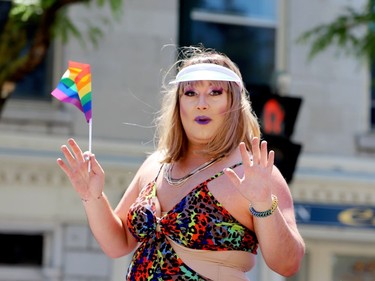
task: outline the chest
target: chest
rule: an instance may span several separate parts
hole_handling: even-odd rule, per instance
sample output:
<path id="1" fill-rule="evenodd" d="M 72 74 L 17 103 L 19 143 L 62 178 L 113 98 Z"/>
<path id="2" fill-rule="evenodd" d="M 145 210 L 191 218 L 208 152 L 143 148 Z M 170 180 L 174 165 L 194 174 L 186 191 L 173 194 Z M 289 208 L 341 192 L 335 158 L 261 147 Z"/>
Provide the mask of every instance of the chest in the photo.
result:
<path id="1" fill-rule="evenodd" d="M 209 202 L 223 206 L 234 218 L 249 229 L 253 230 L 253 222 L 248 210 L 249 202 L 238 192 L 236 188 L 225 175 L 223 175 L 213 180 L 206 183 L 207 176 L 201 175 L 190 180 L 182 186 L 170 186 L 162 177 L 157 180 L 156 187 L 156 202 L 157 213 L 163 213 L 168 212 L 174 208 L 183 200 L 194 194 L 194 202 L 198 205 L 201 203 L 205 204 Z M 203 189 L 202 185 L 207 185 Z"/>

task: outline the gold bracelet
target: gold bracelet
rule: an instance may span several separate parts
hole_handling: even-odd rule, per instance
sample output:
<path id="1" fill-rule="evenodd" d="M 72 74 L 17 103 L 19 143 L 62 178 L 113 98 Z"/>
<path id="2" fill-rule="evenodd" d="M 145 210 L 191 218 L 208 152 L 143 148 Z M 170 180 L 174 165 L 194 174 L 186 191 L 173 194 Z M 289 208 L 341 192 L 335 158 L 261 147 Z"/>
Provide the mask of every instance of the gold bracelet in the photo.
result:
<path id="1" fill-rule="evenodd" d="M 260 212 L 255 210 L 250 203 L 249 208 L 250 213 L 255 217 L 264 218 L 262 217 L 267 217 L 273 214 L 276 209 L 277 209 L 278 205 L 278 200 L 277 196 L 272 194 L 272 203 L 271 208 L 265 211 Z"/>

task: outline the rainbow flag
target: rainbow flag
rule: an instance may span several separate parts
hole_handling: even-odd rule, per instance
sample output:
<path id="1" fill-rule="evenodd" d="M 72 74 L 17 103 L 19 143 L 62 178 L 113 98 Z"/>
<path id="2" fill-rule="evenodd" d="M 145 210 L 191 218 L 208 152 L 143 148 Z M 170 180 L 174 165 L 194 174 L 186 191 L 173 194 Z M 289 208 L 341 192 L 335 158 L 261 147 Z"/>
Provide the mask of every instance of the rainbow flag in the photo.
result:
<path id="1" fill-rule="evenodd" d="M 91 81 L 91 77 L 90 66 L 91 65 L 72 61 L 69 61 L 68 71 L 65 72 L 55 90 L 53 90 L 51 94 L 60 101 L 73 104 L 84 113 L 87 123 L 92 119 L 92 104 Z"/>

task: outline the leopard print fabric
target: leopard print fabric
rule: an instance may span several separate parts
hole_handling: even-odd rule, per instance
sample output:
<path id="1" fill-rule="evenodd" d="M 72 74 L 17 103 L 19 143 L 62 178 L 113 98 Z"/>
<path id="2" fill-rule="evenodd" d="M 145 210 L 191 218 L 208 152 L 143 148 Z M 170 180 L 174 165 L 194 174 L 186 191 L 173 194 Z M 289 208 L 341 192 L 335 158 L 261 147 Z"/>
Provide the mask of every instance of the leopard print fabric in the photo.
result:
<path id="1" fill-rule="evenodd" d="M 140 244 L 135 252 L 128 270 L 127 280 L 137 281 L 148 280 L 193 280 L 200 281 L 209 280 L 187 266 L 177 255 L 168 241 L 167 237 L 183 246 L 193 249 L 217 251 L 238 250 L 250 252 L 256 255 L 258 243 L 255 233 L 238 222 L 215 198 L 209 190 L 207 184 L 225 173 L 221 171 L 196 187 L 188 194 L 171 210 L 160 218 L 155 217 L 156 209 L 154 201 L 156 200 L 156 181 L 158 176 L 142 190 L 138 198 L 129 210 L 127 224 L 129 229 Z M 239 163 L 231 167 L 233 169 L 243 163 Z"/>

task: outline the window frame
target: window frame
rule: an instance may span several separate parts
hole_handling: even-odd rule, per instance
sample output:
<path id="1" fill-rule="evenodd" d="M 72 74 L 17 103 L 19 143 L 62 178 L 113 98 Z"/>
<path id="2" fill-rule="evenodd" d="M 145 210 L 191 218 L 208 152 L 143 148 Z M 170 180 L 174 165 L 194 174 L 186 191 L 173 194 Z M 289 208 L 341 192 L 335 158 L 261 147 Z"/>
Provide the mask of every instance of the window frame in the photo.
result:
<path id="1" fill-rule="evenodd" d="M 257 16 L 251 17 L 244 15 L 235 15 L 230 13 L 205 11 L 196 6 L 188 1 L 180 3 L 179 16 L 180 20 L 179 31 L 179 37 L 178 41 L 180 46 L 188 46 L 192 44 L 191 39 L 191 35 L 185 36 L 192 33 L 192 28 L 190 22 L 186 23 L 183 21 L 188 18 L 192 21 L 194 20 L 209 23 L 213 23 L 236 26 L 240 26 L 258 28 L 272 28 L 274 31 L 274 50 L 273 54 L 274 58 L 273 63 L 273 70 L 269 74 L 270 78 L 267 87 L 272 88 L 274 83 L 273 78 L 276 73 L 287 73 L 287 58 L 283 57 L 287 55 L 286 40 L 285 36 L 286 36 L 285 30 L 287 23 L 286 19 L 287 5 L 286 0 L 275 0 L 275 18 L 273 19 L 264 18 Z M 259 86 L 254 85 L 254 89 L 263 91 L 264 87 L 261 83 Z M 245 76 L 244 82 L 247 83 Z M 232 58 L 231 54 L 228 55 Z M 225 50 L 224 53 L 228 53 Z"/>
<path id="2" fill-rule="evenodd" d="M 71 133 L 73 129 L 72 124 L 72 118 L 69 114 L 68 110 L 63 110 L 64 106 L 50 95 L 48 95 L 48 88 L 52 91 L 53 85 L 57 85 L 60 77 L 61 69 L 63 69 L 62 61 L 63 57 L 63 46 L 61 42 L 55 42 L 50 45 L 50 49 L 47 58 L 48 61 L 46 67 L 46 91 L 44 99 L 36 99 L 32 96 L 21 98 L 12 97 L 13 93 L 10 94 L 1 113 L 0 124 L 0 129 L 16 131 L 28 130 L 29 131 L 43 131 L 48 132 L 55 127 L 64 128 L 63 133 L 67 131 Z M 0 3 L 10 2 L 10 0 L 0 0 Z"/>
<path id="3" fill-rule="evenodd" d="M 43 252 L 42 263 L 40 266 L 18 265 L 10 265 L 0 264 L 0 281 L 9 281 L 13 280 L 24 281 L 39 281 L 47 279 L 50 280 L 57 280 L 56 277 L 60 276 L 61 271 L 60 266 L 62 247 L 61 235 L 62 230 L 61 227 L 51 223 L 43 223 L 20 221 L 16 222 L 2 221 L 0 223 L 0 231 L 3 233 L 14 234 L 33 234 L 37 233 L 43 235 Z"/>

